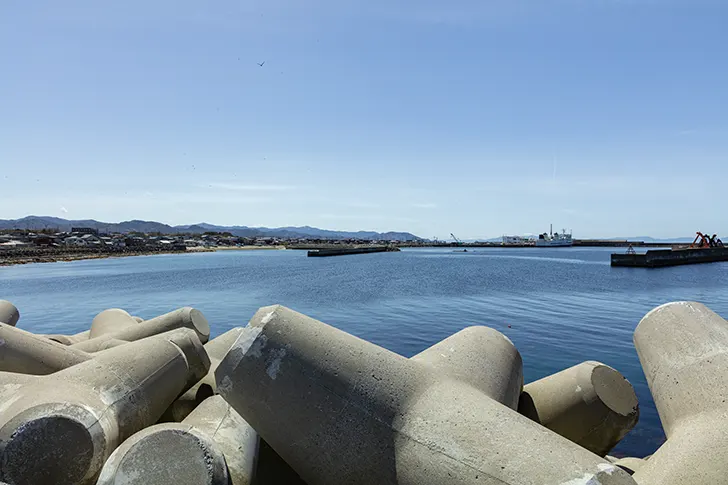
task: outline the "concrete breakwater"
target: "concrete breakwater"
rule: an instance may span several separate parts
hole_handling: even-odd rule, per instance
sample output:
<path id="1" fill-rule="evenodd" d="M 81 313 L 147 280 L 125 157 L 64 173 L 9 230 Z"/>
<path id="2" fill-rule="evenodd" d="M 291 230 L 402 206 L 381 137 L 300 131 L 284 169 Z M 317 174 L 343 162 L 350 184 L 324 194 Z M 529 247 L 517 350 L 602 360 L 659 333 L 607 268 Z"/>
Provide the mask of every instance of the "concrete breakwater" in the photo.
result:
<path id="1" fill-rule="evenodd" d="M 340 256 L 347 255 L 364 254 L 386 252 L 395 252 L 400 251 L 399 248 L 390 246 L 376 246 L 372 247 L 351 247 L 347 248 L 325 249 L 310 250 L 307 254 L 308 257 L 321 257 Z"/>
<path id="2" fill-rule="evenodd" d="M 636 328 L 634 341 L 668 439 L 652 457 L 615 459 L 606 454 L 634 427 L 639 417 L 638 401 L 630 384 L 616 369 L 590 360 L 524 386 L 521 355 L 509 339 L 493 328 L 469 326 L 409 359 L 282 306 L 262 307 L 247 324 L 210 339 L 210 324 L 200 311 L 187 307 L 145 321 L 120 309 L 107 309 L 95 316 L 88 331 L 73 335 L 38 335 L 22 330 L 22 313 L 10 302 L 0 300 L 0 484 L 231 485 L 287 483 L 330 484 L 525 484 L 584 485 L 721 483 L 728 469 L 725 447 L 725 371 L 728 364 L 728 323 L 699 302 L 666 303 L 647 314 Z"/>
<path id="3" fill-rule="evenodd" d="M 706 263 L 728 261 L 728 248 L 720 247 L 715 248 L 702 248 L 686 249 L 664 250 L 650 250 L 642 254 L 632 252 L 624 254 L 615 253 L 611 255 L 611 266 L 656 268 L 659 267 Z"/>

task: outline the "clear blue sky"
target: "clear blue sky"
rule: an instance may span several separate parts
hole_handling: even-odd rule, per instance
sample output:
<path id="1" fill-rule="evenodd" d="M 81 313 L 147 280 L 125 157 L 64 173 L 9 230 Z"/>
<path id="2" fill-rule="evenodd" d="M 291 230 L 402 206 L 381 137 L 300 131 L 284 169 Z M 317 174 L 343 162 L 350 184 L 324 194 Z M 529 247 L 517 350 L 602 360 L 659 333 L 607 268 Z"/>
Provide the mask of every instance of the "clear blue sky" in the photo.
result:
<path id="1" fill-rule="evenodd" d="M 597 0 L 347 1 L 343 0 L 189 1 L 5 1 L 0 4 L 0 218 L 15 218 L 30 214 L 117 221 L 138 218 L 177 224 L 201 222 L 264 226 L 311 225 L 333 229 L 405 230 L 423 236 L 495 237 L 505 233 L 536 233 L 554 226 L 573 229 L 575 237 L 638 236 L 687 236 L 699 229 L 728 235 L 726 203 L 728 165 L 728 2 L 716 0 Z"/>

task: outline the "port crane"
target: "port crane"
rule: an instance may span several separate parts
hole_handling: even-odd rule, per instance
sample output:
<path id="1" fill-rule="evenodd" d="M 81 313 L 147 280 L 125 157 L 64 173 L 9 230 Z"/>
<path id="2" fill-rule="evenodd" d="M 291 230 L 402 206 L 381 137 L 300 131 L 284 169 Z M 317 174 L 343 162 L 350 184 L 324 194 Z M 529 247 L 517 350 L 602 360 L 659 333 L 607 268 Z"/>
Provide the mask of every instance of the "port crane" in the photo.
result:
<path id="1" fill-rule="evenodd" d="M 714 233 L 712 236 L 708 236 L 708 234 L 703 234 L 702 232 L 698 231 L 695 239 L 689 248 L 706 248 L 723 247 L 723 242 Z M 698 244 L 698 239 L 700 241 Z"/>
<path id="2" fill-rule="evenodd" d="M 462 241 L 457 238 L 453 233 L 450 233 L 450 235 L 452 238 L 456 243 L 456 245 L 460 246 L 463 245 Z"/>

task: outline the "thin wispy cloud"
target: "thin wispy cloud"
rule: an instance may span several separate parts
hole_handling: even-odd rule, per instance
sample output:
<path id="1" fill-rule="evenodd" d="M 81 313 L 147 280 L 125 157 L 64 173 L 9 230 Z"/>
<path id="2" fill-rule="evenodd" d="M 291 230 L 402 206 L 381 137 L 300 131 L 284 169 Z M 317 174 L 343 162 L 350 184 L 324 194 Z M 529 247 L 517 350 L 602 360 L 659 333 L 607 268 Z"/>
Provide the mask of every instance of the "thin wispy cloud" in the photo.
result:
<path id="1" fill-rule="evenodd" d="M 332 220 L 353 221 L 385 221 L 412 222 L 416 222 L 416 219 L 385 215 L 366 215 L 332 214 L 319 214 L 318 217 L 322 219 Z"/>
<path id="2" fill-rule="evenodd" d="M 377 209 L 381 208 L 381 205 L 376 203 L 371 202 L 357 201 L 352 201 L 350 202 L 346 202 L 345 205 L 352 208 L 367 209 Z"/>
<path id="3" fill-rule="evenodd" d="M 254 184 L 242 184 L 220 183 L 208 183 L 208 188 L 222 189 L 224 190 L 248 192 L 262 192 L 269 191 L 273 192 L 280 191 L 290 191 L 296 189 L 296 186 L 284 185 Z"/>
<path id="4" fill-rule="evenodd" d="M 697 129 L 685 129 L 677 132 L 677 135 L 681 136 L 685 136 L 697 133 Z"/>
<path id="5" fill-rule="evenodd" d="M 61 205 L 60 210 L 63 213 L 68 213 L 68 209 L 62 206 Z"/>

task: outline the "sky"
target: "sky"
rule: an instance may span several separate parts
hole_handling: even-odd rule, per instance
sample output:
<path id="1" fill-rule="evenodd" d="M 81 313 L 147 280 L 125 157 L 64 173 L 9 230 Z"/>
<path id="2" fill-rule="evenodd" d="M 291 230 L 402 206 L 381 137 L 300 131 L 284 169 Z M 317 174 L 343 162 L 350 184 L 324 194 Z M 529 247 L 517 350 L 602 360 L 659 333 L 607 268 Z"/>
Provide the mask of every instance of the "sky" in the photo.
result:
<path id="1" fill-rule="evenodd" d="M 725 185 L 728 178 L 728 2 L 717 0 L 280 0 L 33 1 L 3 0 L 0 13 L 0 220 L 36 215 L 114 222 L 139 218 L 174 224 L 199 223 L 276 227 L 306 225 L 339 230 L 408 231 L 422 237 L 471 239 L 543 232 L 550 227 L 572 229 L 576 238 L 628 236 L 683 237 L 698 230 L 728 235 Z"/>

